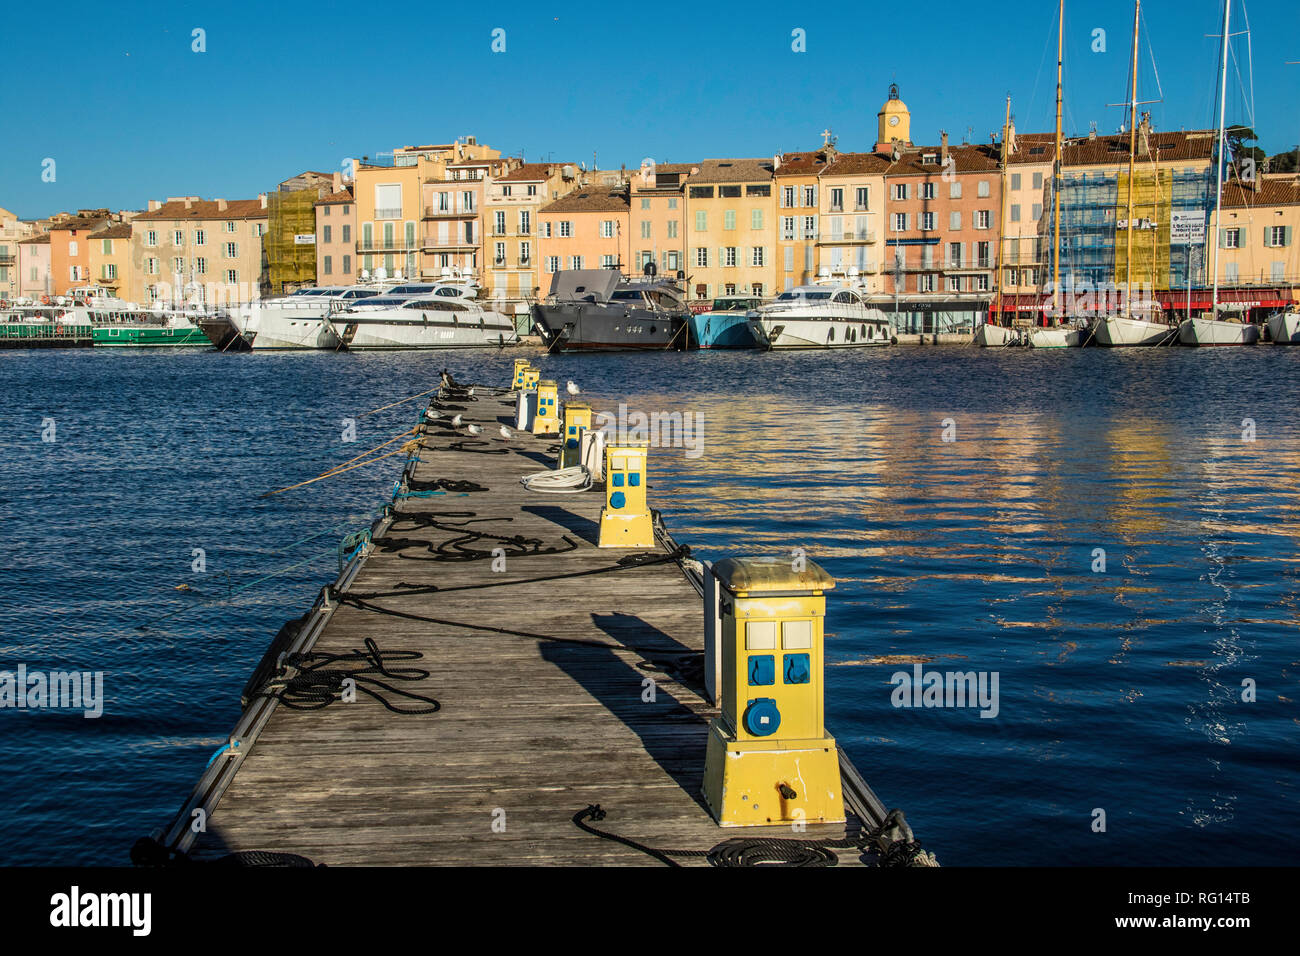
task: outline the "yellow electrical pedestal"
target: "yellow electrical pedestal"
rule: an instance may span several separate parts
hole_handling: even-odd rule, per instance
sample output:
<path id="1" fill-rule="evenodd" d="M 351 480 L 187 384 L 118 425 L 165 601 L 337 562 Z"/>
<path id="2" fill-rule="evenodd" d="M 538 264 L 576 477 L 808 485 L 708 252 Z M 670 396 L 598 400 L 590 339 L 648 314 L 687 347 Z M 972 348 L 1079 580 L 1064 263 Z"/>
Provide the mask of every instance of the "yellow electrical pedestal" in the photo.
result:
<path id="1" fill-rule="evenodd" d="M 753 826 L 843 822 L 845 818 L 837 746 L 824 729 L 823 630 L 826 591 L 834 587 L 834 579 L 813 561 L 802 559 L 799 571 L 785 558 L 733 558 L 716 563 L 712 570 L 722 591 L 719 638 L 723 649 L 718 699 L 721 715 L 712 721 L 707 743 L 704 788 L 706 802 L 720 826 Z"/>
<path id="2" fill-rule="evenodd" d="M 537 383 L 537 406 L 535 416 L 533 420 L 532 431 L 534 435 L 551 435 L 558 434 L 560 430 L 560 423 L 557 384 L 553 381 L 548 380 Z"/>
<path id="3" fill-rule="evenodd" d="M 653 526 L 646 498 L 646 469 L 648 450 L 646 445 L 618 445 L 605 448 L 605 470 L 606 502 L 601 514 L 598 546 L 602 548 L 651 548 L 655 546 Z"/>
<path id="4" fill-rule="evenodd" d="M 537 388 L 540 377 L 540 370 L 529 366 L 524 371 L 522 388 L 525 390 L 532 390 Z"/>
<path id="5" fill-rule="evenodd" d="M 592 420 L 592 410 L 588 404 L 580 402 L 566 402 L 564 406 L 564 424 L 561 449 L 558 464 L 559 469 L 576 466 L 581 463 L 580 440 L 582 429 L 590 429 Z"/>
<path id="6" fill-rule="evenodd" d="M 525 371 L 530 367 L 529 359 L 514 359 L 514 369 L 511 388 L 515 390 L 521 389 L 525 387 Z"/>

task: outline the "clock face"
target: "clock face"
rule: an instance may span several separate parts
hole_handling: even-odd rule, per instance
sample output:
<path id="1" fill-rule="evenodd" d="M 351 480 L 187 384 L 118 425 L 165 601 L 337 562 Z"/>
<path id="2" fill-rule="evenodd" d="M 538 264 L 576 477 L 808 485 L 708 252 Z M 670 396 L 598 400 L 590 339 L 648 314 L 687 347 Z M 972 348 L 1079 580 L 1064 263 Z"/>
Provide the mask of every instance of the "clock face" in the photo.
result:
<path id="1" fill-rule="evenodd" d="M 896 115 L 890 117 L 888 122 L 890 126 L 897 126 L 899 122 L 899 117 Z"/>

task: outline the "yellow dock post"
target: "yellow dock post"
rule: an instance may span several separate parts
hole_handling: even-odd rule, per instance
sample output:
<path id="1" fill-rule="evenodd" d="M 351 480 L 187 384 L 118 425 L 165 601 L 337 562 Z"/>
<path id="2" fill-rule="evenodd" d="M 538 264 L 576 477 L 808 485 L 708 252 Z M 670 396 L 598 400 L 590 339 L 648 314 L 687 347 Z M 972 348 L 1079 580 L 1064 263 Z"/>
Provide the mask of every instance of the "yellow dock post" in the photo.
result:
<path id="1" fill-rule="evenodd" d="M 539 383 L 540 375 L 540 370 L 529 366 L 525 369 L 523 379 L 523 390 L 532 390 L 536 389 Z"/>
<path id="2" fill-rule="evenodd" d="M 591 428 L 592 410 L 588 404 L 581 402 L 566 402 L 564 406 L 564 426 L 558 464 L 559 469 L 576 466 L 581 463 L 580 439 L 582 430 Z"/>
<path id="3" fill-rule="evenodd" d="M 555 381 L 548 380 L 537 383 L 537 403 L 536 412 L 532 426 L 533 435 L 551 435 L 560 433 L 558 389 Z"/>
<path id="4" fill-rule="evenodd" d="M 601 513 L 598 546 L 604 548 L 652 548 L 655 544 L 652 520 L 647 504 L 646 491 L 646 471 L 648 448 L 644 445 L 613 445 L 605 448 L 605 469 L 606 503 Z"/>
<path id="5" fill-rule="evenodd" d="M 525 359 L 517 358 L 514 361 L 514 369 L 511 389 L 518 390 L 525 387 L 525 372 L 530 366 L 529 360 Z"/>
<path id="6" fill-rule="evenodd" d="M 825 591 L 835 587 L 834 579 L 815 563 L 804 559 L 798 571 L 787 558 L 732 558 L 716 563 L 712 570 L 723 593 L 721 607 L 722 668 L 719 693 L 720 716 L 711 722 L 706 752 L 704 796 L 712 814 L 721 826 L 787 825 L 795 823 L 829 823 L 845 821 L 837 745 L 824 728 L 823 633 Z"/>

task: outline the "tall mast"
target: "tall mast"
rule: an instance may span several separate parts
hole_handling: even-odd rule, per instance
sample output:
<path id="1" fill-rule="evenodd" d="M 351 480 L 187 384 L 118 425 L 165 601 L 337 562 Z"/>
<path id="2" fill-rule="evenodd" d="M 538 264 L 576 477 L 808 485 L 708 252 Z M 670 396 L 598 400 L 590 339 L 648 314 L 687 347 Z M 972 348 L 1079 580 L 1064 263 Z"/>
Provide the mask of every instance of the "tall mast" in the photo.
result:
<path id="1" fill-rule="evenodd" d="M 1059 321 L 1060 285 L 1059 257 L 1060 247 L 1060 194 L 1062 174 L 1062 123 L 1063 101 L 1062 89 L 1063 63 L 1063 30 L 1064 0 L 1059 0 L 1058 33 L 1058 47 L 1055 140 L 1053 176 L 1054 216 L 1053 243 L 1053 282 L 1054 294 L 1053 311 Z"/>
<path id="2" fill-rule="evenodd" d="M 1140 9 L 1140 0 L 1135 0 L 1135 8 L 1132 44 L 1130 115 L 1129 121 L 1130 131 L 1130 144 L 1128 170 L 1126 252 L 1126 282 L 1125 309 L 1131 309 L 1132 254 L 1134 226 L 1133 219 L 1134 168 L 1136 145 L 1136 107 L 1138 59 L 1138 40 Z"/>
<path id="3" fill-rule="evenodd" d="M 1006 99 L 1006 113 L 1002 133 L 1000 175 L 1000 194 L 1001 198 L 999 223 L 997 257 L 996 295 L 995 300 L 996 312 L 1000 313 L 1004 277 L 1003 272 L 1003 252 L 1005 224 L 1005 214 L 1007 202 L 1007 170 L 1008 148 L 1007 138 L 1010 124 L 1010 94 Z"/>
<path id="4" fill-rule="evenodd" d="M 1223 172 L 1224 153 L 1226 98 L 1226 75 L 1229 35 L 1230 0 L 1224 0 L 1224 9 L 1221 42 L 1221 66 L 1219 82 L 1220 101 L 1219 106 L 1218 141 L 1216 160 L 1216 188 L 1212 299 L 1210 317 L 1211 321 L 1217 317 L 1217 297 L 1219 281 L 1219 273 L 1218 269 L 1221 210 L 1221 200 L 1223 188 L 1222 176 Z"/>

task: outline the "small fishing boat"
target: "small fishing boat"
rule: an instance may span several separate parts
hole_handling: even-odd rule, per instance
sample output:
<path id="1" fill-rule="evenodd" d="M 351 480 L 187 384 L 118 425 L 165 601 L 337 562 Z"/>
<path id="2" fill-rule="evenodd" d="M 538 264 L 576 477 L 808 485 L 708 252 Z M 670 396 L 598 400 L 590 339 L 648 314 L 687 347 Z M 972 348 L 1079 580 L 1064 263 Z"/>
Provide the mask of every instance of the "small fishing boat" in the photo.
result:
<path id="1" fill-rule="evenodd" d="M 1184 320 L 1178 327 L 1178 340 L 1181 345 L 1190 346 L 1236 346 L 1257 344 L 1260 336 L 1259 326 L 1246 320 L 1242 317 L 1228 318 L 1218 318 L 1226 311 L 1221 305 L 1217 312 L 1204 314 Z"/>
<path id="2" fill-rule="evenodd" d="M 1057 348 L 1078 347 L 1082 345 L 1087 336 L 1087 327 L 1077 324 L 1062 324 L 1029 330 L 1027 345 L 1033 348 Z"/>
<path id="3" fill-rule="evenodd" d="M 765 302 L 761 297 L 734 295 L 716 297 L 708 310 L 690 315 L 689 332 L 691 347 L 703 349 L 751 349 L 759 347 L 759 342 L 752 331 L 747 313 L 762 306 Z"/>
<path id="4" fill-rule="evenodd" d="M 672 279 L 656 279 L 651 275 L 633 281 L 612 269 L 595 270 L 564 270 L 554 274 L 546 300 L 531 307 L 534 324 L 549 350 L 554 352 L 652 350 L 685 349 L 689 312 L 682 289 Z"/>

